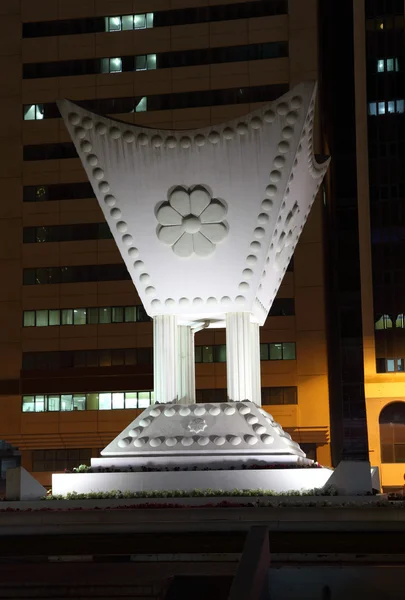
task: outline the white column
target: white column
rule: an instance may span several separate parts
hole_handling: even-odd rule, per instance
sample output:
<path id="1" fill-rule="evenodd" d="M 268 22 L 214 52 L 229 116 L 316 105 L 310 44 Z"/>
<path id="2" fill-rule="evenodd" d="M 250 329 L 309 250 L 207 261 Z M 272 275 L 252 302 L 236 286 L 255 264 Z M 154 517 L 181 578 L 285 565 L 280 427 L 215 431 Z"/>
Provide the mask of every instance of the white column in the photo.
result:
<path id="1" fill-rule="evenodd" d="M 260 351 L 260 340 L 259 325 L 255 323 L 250 323 L 251 358 L 252 380 L 252 401 L 261 407 L 261 374 Z"/>
<path id="2" fill-rule="evenodd" d="M 178 402 L 184 404 L 191 404 L 195 403 L 195 362 L 194 339 L 194 333 L 191 327 L 187 326 L 178 326 L 178 336 L 179 342 L 178 346 L 179 352 L 179 361 L 178 366 L 179 370 L 178 377 Z"/>
<path id="3" fill-rule="evenodd" d="M 164 403 L 177 402 L 178 355 L 178 329 L 176 316 L 168 315 L 159 315 L 153 318 L 154 346 L 154 396 L 155 402 Z"/>
<path id="4" fill-rule="evenodd" d="M 226 313 L 226 347 L 227 369 L 227 381 L 228 397 L 230 401 L 253 400 L 252 370 L 252 366 L 251 362 L 252 354 L 250 314 L 245 312 Z"/>

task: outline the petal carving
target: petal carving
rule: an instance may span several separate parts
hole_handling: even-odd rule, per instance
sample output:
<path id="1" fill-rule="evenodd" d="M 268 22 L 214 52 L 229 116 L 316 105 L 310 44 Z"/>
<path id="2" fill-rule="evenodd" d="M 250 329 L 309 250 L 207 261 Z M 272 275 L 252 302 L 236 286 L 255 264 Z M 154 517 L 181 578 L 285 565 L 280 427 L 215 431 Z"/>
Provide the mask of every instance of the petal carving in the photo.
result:
<path id="1" fill-rule="evenodd" d="M 200 230 L 202 234 L 208 238 L 211 242 L 216 243 L 221 242 L 225 237 L 227 233 L 227 227 L 222 223 L 203 223 Z"/>
<path id="2" fill-rule="evenodd" d="M 171 207 L 169 203 L 164 203 L 158 210 L 156 215 L 158 220 L 161 225 L 180 225 L 182 221 L 181 215 L 175 210 Z"/>
<path id="3" fill-rule="evenodd" d="M 190 197 L 191 213 L 196 216 L 200 216 L 201 213 L 207 208 L 211 201 L 211 197 L 206 190 L 201 188 L 197 188 L 190 193 Z"/>
<path id="4" fill-rule="evenodd" d="M 161 227 L 157 234 L 160 241 L 170 245 L 174 244 L 180 237 L 184 231 L 181 225 L 176 225 L 172 226 L 165 226 Z"/>
<path id="5" fill-rule="evenodd" d="M 185 190 L 181 189 L 177 189 L 172 192 L 169 200 L 170 204 L 180 215 L 185 216 L 189 215 L 191 211 L 190 208 L 190 196 Z"/>
<path id="6" fill-rule="evenodd" d="M 188 257 L 192 255 L 193 251 L 193 236 L 190 234 L 184 233 L 177 241 L 173 246 L 173 252 L 177 255 L 181 257 Z"/>
<path id="7" fill-rule="evenodd" d="M 201 214 L 200 217 L 202 223 L 217 223 L 221 221 L 225 216 L 227 211 L 225 207 L 222 203 L 217 200 L 213 200 Z"/>
<path id="8" fill-rule="evenodd" d="M 194 252 L 199 256 L 207 256 L 211 254 L 215 249 L 215 245 L 206 237 L 199 232 L 194 234 L 193 238 Z"/>

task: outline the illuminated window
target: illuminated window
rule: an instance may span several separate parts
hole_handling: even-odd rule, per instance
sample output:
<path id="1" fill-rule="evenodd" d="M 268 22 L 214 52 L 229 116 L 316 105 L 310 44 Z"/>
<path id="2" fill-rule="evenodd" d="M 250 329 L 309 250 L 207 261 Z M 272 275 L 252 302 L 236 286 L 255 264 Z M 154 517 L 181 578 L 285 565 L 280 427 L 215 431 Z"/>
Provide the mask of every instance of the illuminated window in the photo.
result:
<path id="1" fill-rule="evenodd" d="M 375 324 L 375 329 L 377 330 L 390 329 L 393 327 L 393 323 L 389 315 L 385 314 L 379 318 Z"/>
<path id="2" fill-rule="evenodd" d="M 117 73 L 122 72 L 122 59 L 119 57 L 115 57 L 113 58 L 102 58 L 101 61 L 101 72 L 104 73 Z"/>
<path id="3" fill-rule="evenodd" d="M 154 13 L 141 13 L 143 14 L 128 15 L 109 17 L 105 17 L 105 32 L 112 32 L 153 28 L 154 17 Z"/>
<path id="4" fill-rule="evenodd" d="M 405 110 L 405 103 L 403 99 L 393 100 L 385 102 L 372 102 L 368 103 L 368 114 L 371 116 L 383 115 L 392 114 L 403 114 Z"/>
<path id="5" fill-rule="evenodd" d="M 386 359 L 386 372 L 400 372 L 404 371 L 404 359 L 400 358 L 394 358 L 392 359 Z"/>
<path id="6" fill-rule="evenodd" d="M 24 108 L 24 120 L 42 120 L 44 117 L 44 108 L 43 104 L 33 104 L 29 105 L 25 105 Z"/>
<path id="7" fill-rule="evenodd" d="M 399 314 L 396 319 L 395 326 L 397 328 L 404 328 L 404 314 Z"/>
<path id="8" fill-rule="evenodd" d="M 381 73 L 382 72 L 394 72 L 392 71 L 398 72 L 399 70 L 399 63 L 398 58 L 389 58 L 385 59 L 378 59 L 377 62 L 377 72 Z"/>
<path id="9" fill-rule="evenodd" d="M 135 108 L 135 112 L 143 112 L 147 111 L 147 97 L 143 97 L 138 103 Z"/>
<path id="10" fill-rule="evenodd" d="M 156 54 L 147 54 L 149 55 L 144 55 L 136 56 L 135 59 L 135 71 L 153 70 L 156 69 Z"/>
<path id="11" fill-rule="evenodd" d="M 66 412 L 90 410 L 108 410 L 141 409 L 147 408 L 153 403 L 154 397 L 154 391 L 136 391 L 132 392 L 109 392 L 73 394 L 26 395 L 22 397 L 22 412 Z"/>
<path id="12" fill-rule="evenodd" d="M 376 116 L 377 114 L 377 104 L 374 102 L 372 102 L 368 104 L 368 114 L 372 116 Z"/>

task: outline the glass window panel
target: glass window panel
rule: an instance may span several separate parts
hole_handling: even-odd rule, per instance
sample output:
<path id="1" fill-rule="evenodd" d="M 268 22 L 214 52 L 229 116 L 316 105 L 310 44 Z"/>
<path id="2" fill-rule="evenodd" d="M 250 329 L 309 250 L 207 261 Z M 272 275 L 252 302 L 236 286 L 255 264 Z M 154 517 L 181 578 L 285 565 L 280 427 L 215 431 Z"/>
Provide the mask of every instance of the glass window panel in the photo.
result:
<path id="1" fill-rule="evenodd" d="M 120 57 L 110 58 L 110 71 L 108 72 L 113 73 L 122 72 L 122 60 Z"/>
<path id="2" fill-rule="evenodd" d="M 137 321 L 142 322 L 146 322 L 150 321 L 150 319 L 142 305 L 138 306 L 137 307 Z"/>
<path id="3" fill-rule="evenodd" d="M 30 105 L 25 105 L 24 108 L 24 120 L 35 120 L 36 118 L 36 105 L 34 104 Z"/>
<path id="4" fill-rule="evenodd" d="M 147 66 L 147 59 L 146 55 L 135 56 L 135 70 L 137 71 L 146 70 Z"/>
<path id="5" fill-rule="evenodd" d="M 195 363 L 201 363 L 202 361 L 202 346 L 195 346 Z"/>
<path id="6" fill-rule="evenodd" d="M 76 368 L 82 368 L 86 367 L 86 352 L 84 351 L 74 351 L 73 354 L 73 366 Z"/>
<path id="7" fill-rule="evenodd" d="M 101 73 L 109 73 L 109 59 L 107 58 L 101 58 L 100 61 L 100 69 Z"/>
<path id="8" fill-rule="evenodd" d="M 387 359 L 387 372 L 394 372 L 395 370 L 395 360 L 393 359 Z"/>
<path id="9" fill-rule="evenodd" d="M 72 325 L 73 323 L 73 309 L 62 309 L 62 325 Z"/>
<path id="10" fill-rule="evenodd" d="M 122 323 L 124 320 L 124 308 L 122 307 L 113 307 L 112 310 L 112 322 L 115 323 Z"/>
<path id="11" fill-rule="evenodd" d="M 146 14 L 138 14 L 134 16 L 134 28 L 137 29 L 142 29 L 146 28 Z"/>
<path id="12" fill-rule="evenodd" d="M 24 327 L 34 327 L 35 325 L 35 311 L 24 311 L 23 318 L 23 323 Z"/>
<path id="13" fill-rule="evenodd" d="M 125 30 L 133 30 L 134 28 L 134 16 L 132 15 L 126 15 L 122 16 L 122 29 Z"/>
<path id="14" fill-rule="evenodd" d="M 213 346 L 202 346 L 202 362 L 205 363 L 211 363 L 214 361 L 213 350 Z"/>
<path id="15" fill-rule="evenodd" d="M 270 345 L 269 343 L 270 349 L 270 360 L 282 360 L 282 344 L 280 343 L 271 343 Z"/>
<path id="16" fill-rule="evenodd" d="M 297 388 L 295 387 L 285 387 L 284 390 L 284 404 L 297 404 Z"/>
<path id="17" fill-rule="evenodd" d="M 58 309 L 53 309 L 49 310 L 49 325 L 52 326 L 59 326 L 60 324 L 60 310 Z"/>
<path id="18" fill-rule="evenodd" d="M 91 393 L 87 394 L 87 410 L 98 410 L 99 404 L 98 395 L 99 397 L 98 393 Z"/>
<path id="19" fill-rule="evenodd" d="M 384 72 L 384 59 L 380 59 L 378 60 L 377 61 L 377 72 Z"/>
<path id="20" fill-rule="evenodd" d="M 273 387 L 275 388 L 270 388 L 269 393 L 269 404 L 274 405 L 283 405 L 284 403 L 284 395 L 283 388 L 281 387 Z"/>
<path id="21" fill-rule="evenodd" d="M 138 407 L 141 408 L 145 408 L 149 406 L 150 406 L 150 393 L 148 392 L 138 392 Z"/>
<path id="22" fill-rule="evenodd" d="M 385 102 L 379 102 L 378 105 L 378 114 L 381 115 L 385 114 Z"/>
<path id="23" fill-rule="evenodd" d="M 111 307 L 101 307 L 103 308 L 99 308 L 99 322 L 100 324 L 104 324 L 111 323 Z"/>
<path id="24" fill-rule="evenodd" d="M 111 351 L 112 358 L 111 361 L 113 366 L 121 366 L 125 364 L 125 353 L 123 349 L 115 349 Z"/>
<path id="25" fill-rule="evenodd" d="M 141 99 L 136 106 L 135 111 L 136 112 L 143 112 L 147 111 L 147 98 L 146 96 L 142 98 Z"/>
<path id="26" fill-rule="evenodd" d="M 56 411 L 60 411 L 60 396 L 58 395 L 48 395 L 47 400 L 47 410 L 51 412 Z"/>
<path id="27" fill-rule="evenodd" d="M 141 365 L 142 364 L 148 364 L 148 365 L 152 364 L 152 348 L 138 348 L 137 351 L 137 364 Z"/>
<path id="28" fill-rule="evenodd" d="M 283 360 L 295 360 L 296 358 L 296 347 L 294 342 L 286 342 L 288 343 L 283 343 Z"/>
<path id="29" fill-rule="evenodd" d="M 403 99 L 396 101 L 396 112 L 402 114 L 404 113 L 405 109 L 405 103 Z"/>
<path id="30" fill-rule="evenodd" d="M 368 106 L 368 111 L 369 115 L 376 116 L 377 114 L 377 104 L 374 102 L 370 102 Z"/>
<path id="31" fill-rule="evenodd" d="M 100 393 L 99 396 L 99 410 L 111 410 L 111 393 Z"/>
<path id="32" fill-rule="evenodd" d="M 97 367 L 99 366 L 98 353 L 96 350 L 88 350 L 85 352 L 86 358 L 86 366 L 89 367 Z"/>
<path id="33" fill-rule="evenodd" d="M 99 321 L 99 309 L 95 307 L 87 309 L 88 319 L 88 323 L 91 324 L 97 324 Z"/>
<path id="34" fill-rule="evenodd" d="M 110 32 L 117 31 L 121 31 L 121 17 L 119 16 L 115 16 L 113 17 L 109 17 L 108 20 L 108 31 Z"/>
<path id="35" fill-rule="evenodd" d="M 86 320 L 87 310 L 84 308 L 80 308 L 78 309 L 74 309 L 73 311 L 74 325 L 84 325 L 86 324 Z"/>
<path id="36" fill-rule="evenodd" d="M 130 307 L 125 307 L 125 322 L 136 322 L 136 306 L 132 306 Z"/>
<path id="37" fill-rule="evenodd" d="M 265 360 L 269 360 L 269 344 L 260 344 L 260 359 L 261 361 Z"/>
<path id="38" fill-rule="evenodd" d="M 216 362 L 226 362 L 226 345 L 224 344 L 222 345 L 220 345 L 216 346 Z"/>
<path id="39" fill-rule="evenodd" d="M 393 327 L 393 324 L 392 320 L 389 315 L 383 315 L 384 319 L 384 329 L 389 329 Z"/>
<path id="40" fill-rule="evenodd" d="M 125 352 L 125 365 L 136 365 L 137 363 L 137 354 L 136 349 L 126 349 Z"/>
<path id="41" fill-rule="evenodd" d="M 44 412 L 45 410 L 45 396 L 41 395 L 36 395 L 35 398 L 35 412 Z"/>
<path id="42" fill-rule="evenodd" d="M 137 392 L 126 392 L 125 395 L 125 408 L 128 409 L 135 409 L 138 407 Z"/>
<path id="43" fill-rule="evenodd" d="M 387 71 L 393 71 L 394 69 L 394 59 L 392 58 L 388 58 L 386 61 L 387 67 Z M 379 60 L 378 62 L 380 62 Z M 382 62 L 384 62 L 383 60 Z"/>
<path id="44" fill-rule="evenodd" d="M 111 351 L 108 349 L 102 349 L 104 350 L 99 350 L 99 366 L 102 367 L 110 367 L 111 365 Z"/>
<path id="45" fill-rule="evenodd" d="M 44 327 L 48 326 L 48 310 L 37 310 L 36 313 L 36 326 L 39 327 Z"/>
<path id="46" fill-rule="evenodd" d="M 22 407 L 22 412 L 34 412 L 35 410 L 35 403 L 34 396 L 23 396 Z"/>
<path id="47" fill-rule="evenodd" d="M 399 62 L 398 58 L 395 58 L 395 71 L 398 72 L 399 70 Z"/>
<path id="48" fill-rule="evenodd" d="M 73 409 L 73 398 L 72 394 L 64 394 L 62 395 L 61 396 L 61 411 L 72 411 Z"/>
<path id="49" fill-rule="evenodd" d="M 147 28 L 153 28 L 154 18 L 154 13 L 147 13 L 146 18 Z"/>
<path id="50" fill-rule="evenodd" d="M 394 452 L 395 462 L 398 463 L 404 463 L 405 461 L 405 444 L 395 444 L 394 448 Z"/>
<path id="51" fill-rule="evenodd" d="M 150 393 L 151 405 L 154 401 L 154 392 L 153 389 Z"/>
<path id="52" fill-rule="evenodd" d="M 393 101 L 388 101 L 388 113 L 393 114 L 395 111 L 395 102 Z"/>
<path id="53" fill-rule="evenodd" d="M 397 371 L 404 371 L 404 360 L 402 359 L 397 359 L 396 361 Z"/>
<path id="54" fill-rule="evenodd" d="M 112 395 L 112 408 L 115 409 L 124 409 L 124 393 L 120 392 L 114 392 Z"/>
<path id="55" fill-rule="evenodd" d="M 156 54 L 148 54 L 147 57 L 147 68 L 148 70 L 152 70 L 156 69 Z"/>
<path id="56" fill-rule="evenodd" d="M 86 410 L 86 395 L 84 394 L 74 394 L 73 399 L 73 410 Z"/>

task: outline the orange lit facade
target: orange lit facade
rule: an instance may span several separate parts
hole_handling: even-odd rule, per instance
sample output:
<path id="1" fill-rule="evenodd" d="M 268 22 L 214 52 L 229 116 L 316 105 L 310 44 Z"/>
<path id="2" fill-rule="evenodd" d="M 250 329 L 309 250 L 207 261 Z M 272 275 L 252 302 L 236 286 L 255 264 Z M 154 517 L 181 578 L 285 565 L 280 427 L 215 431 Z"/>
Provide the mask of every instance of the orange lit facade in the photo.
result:
<path id="1" fill-rule="evenodd" d="M 56 99 L 66 97 L 96 111 L 127 122 L 164 128 L 195 128 L 221 122 L 249 112 L 263 102 L 275 99 L 299 81 L 319 78 L 318 3 L 314 0 L 269 0 L 245 2 L 190 0 L 58 0 L 7 0 L 0 5 L 3 28 L 0 51 L 3 79 L 0 96 L 3 117 L 0 123 L 0 176 L 3 199 L 0 205 L 0 257 L 3 281 L 0 291 L 0 437 L 21 448 L 23 465 L 45 484 L 50 483 L 50 473 L 85 462 L 115 437 L 153 398 L 152 327 L 126 271 L 55 106 Z M 261 332 L 263 405 L 313 458 L 331 465 L 329 393 L 324 264 L 323 201 L 317 199 L 271 313 Z M 207 330 L 196 335 L 196 384 L 198 401 L 226 400 L 225 331 Z M 319 124 L 316 153 L 321 151 L 321 133 Z"/>

